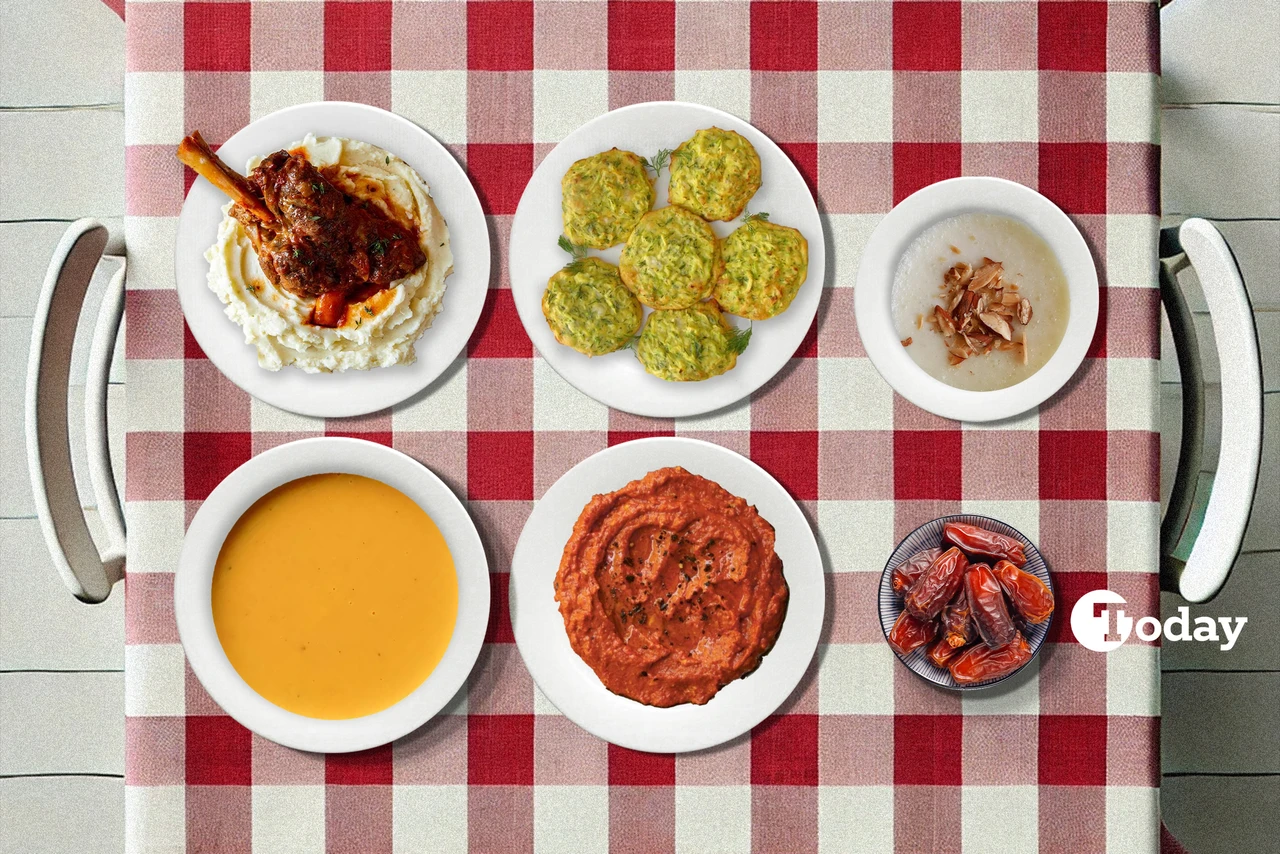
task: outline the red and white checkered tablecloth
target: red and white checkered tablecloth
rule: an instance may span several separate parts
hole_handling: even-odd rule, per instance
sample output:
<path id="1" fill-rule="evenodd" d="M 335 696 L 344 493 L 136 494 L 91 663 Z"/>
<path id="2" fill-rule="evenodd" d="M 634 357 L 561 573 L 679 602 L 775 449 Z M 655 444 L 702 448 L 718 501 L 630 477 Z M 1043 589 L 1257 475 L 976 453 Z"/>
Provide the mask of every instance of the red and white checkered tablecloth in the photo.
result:
<path id="1" fill-rule="evenodd" d="M 1040 2 L 832 2 L 488 0 L 421 2 L 128 2 L 127 7 L 127 483 L 126 790 L 128 850 L 154 852 L 700 852 L 1156 852 L 1159 838 L 1158 647 L 1132 641 L 1108 655 L 1084 651 L 1063 627 L 1075 598 L 1093 588 L 1120 591 L 1134 616 L 1157 613 L 1157 5 L 1143 0 Z M 438 136 L 466 165 L 483 199 L 496 248 L 489 303 L 470 345 L 427 398 L 364 418 L 326 421 L 290 415 L 253 401 L 219 374 L 185 330 L 174 289 L 173 247 L 177 215 L 190 182 L 172 153 L 183 132 L 198 127 L 215 145 L 261 114 L 317 98 L 365 101 L 403 114 Z M 816 660 L 792 699 L 748 737 L 700 754 L 656 757 L 608 746 L 567 721 L 537 692 L 514 646 L 506 602 L 511 550 L 533 502 L 564 470 L 598 449 L 638 436 L 671 433 L 707 438 L 746 454 L 772 472 L 802 504 L 825 546 L 828 617 Z M 709 417 L 654 421 L 607 410 L 568 386 L 535 354 L 512 305 L 505 253 L 512 213 L 535 164 L 556 141 L 590 118 L 630 102 L 659 99 L 698 100 L 749 119 L 788 151 L 819 195 L 831 265 L 816 326 L 784 371 L 749 401 Z M 171 589 L 185 523 L 219 480 L 257 451 L 317 434 L 358 436 L 393 445 L 429 465 L 466 499 L 491 556 L 494 600 L 488 641 L 467 687 L 438 719 L 394 745 L 351 756 L 303 755 L 249 734 L 210 700 L 186 666 L 174 623 Z M 1070 213 L 1092 246 L 1104 287 L 1100 327 L 1084 366 L 1063 392 L 1026 417 L 982 427 L 936 419 L 893 395 L 867 360 L 854 327 L 852 287 L 865 238 L 894 203 L 926 183 L 961 174 L 1001 175 L 1035 187 Z M 1056 573 L 1060 616 L 1037 664 L 1009 686 L 964 696 L 932 689 L 895 661 L 876 624 L 875 589 L 882 563 L 900 537 L 924 520 L 959 511 L 996 515 L 1035 538 Z"/>

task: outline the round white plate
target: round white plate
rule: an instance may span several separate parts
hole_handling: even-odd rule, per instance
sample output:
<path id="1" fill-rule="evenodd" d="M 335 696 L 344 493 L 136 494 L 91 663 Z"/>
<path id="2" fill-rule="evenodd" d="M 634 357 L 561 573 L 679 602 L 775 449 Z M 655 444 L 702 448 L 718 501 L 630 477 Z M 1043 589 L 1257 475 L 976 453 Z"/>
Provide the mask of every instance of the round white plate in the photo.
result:
<path id="1" fill-rule="evenodd" d="M 886 382 L 916 406 L 943 417 L 970 422 L 984 422 L 1012 417 L 1037 406 L 1059 390 L 1079 368 L 1091 343 L 1097 323 L 1099 307 L 1098 279 L 1093 257 L 1081 233 L 1063 211 L 1044 196 L 1024 185 L 994 177 L 961 177 L 930 184 L 901 201 L 872 232 L 860 262 L 854 294 L 857 329 L 868 356 Z M 915 238 L 932 225 L 944 219 L 970 212 L 994 213 L 1023 222 L 1043 238 L 1055 254 L 1066 276 L 1070 302 L 1067 326 L 1057 350 L 1037 372 L 1011 387 L 990 391 L 973 391 L 955 388 L 932 377 L 913 360 L 902 345 L 892 318 L 892 289 L 899 262 Z"/>
<path id="2" fill-rule="evenodd" d="M 814 655 L 824 618 L 825 588 L 822 560 L 813 531 L 796 503 L 773 477 L 749 460 L 722 447 L 695 439 L 661 437 L 630 441 L 596 453 L 567 472 L 538 501 L 523 530 L 514 553 L 510 583 L 510 613 L 517 646 L 539 690 L 567 717 L 599 738 L 639 751 L 673 753 L 704 749 L 732 739 L 750 730 L 775 710 L 792 694 Z M 790 591 L 788 610 L 778 640 L 756 671 L 723 687 L 705 706 L 687 704 L 666 708 L 651 707 L 610 692 L 571 647 L 554 594 L 554 582 L 564 547 L 583 508 L 594 495 L 614 491 L 658 468 L 677 466 L 712 480 L 756 507 L 763 518 L 775 526 L 776 546 Z"/>
<path id="3" fill-rule="evenodd" d="M 569 135 L 546 156 L 527 185 L 515 214 L 510 241 L 511 285 L 520 320 L 541 355 L 569 383 L 601 403 L 626 412 L 653 417 L 677 417 L 704 414 L 729 405 L 749 395 L 773 377 L 795 353 L 815 320 L 825 276 L 825 241 L 816 203 L 798 169 L 776 144 L 753 126 L 723 111 L 690 103 L 652 102 L 623 107 L 592 120 Z M 763 185 L 747 206 L 752 213 L 769 212 L 770 221 L 799 229 L 809 243 L 808 277 L 790 307 L 781 316 L 755 323 L 750 344 L 730 372 L 701 382 L 666 382 L 646 373 L 631 349 L 591 358 L 555 341 L 540 308 L 548 278 L 571 260 L 556 244 L 563 232 L 561 179 L 573 162 L 616 146 L 650 158 L 660 149 L 674 149 L 697 130 L 713 126 L 736 131 L 752 142 L 762 162 Z M 666 206 L 669 171 L 665 168 L 657 178 L 655 208 Z M 617 265 L 622 246 L 590 253 Z M 736 221 L 711 223 L 722 239 L 740 224 Z M 747 326 L 747 320 L 728 316 L 739 327 Z"/>
<path id="4" fill-rule="evenodd" d="M 250 459 L 221 482 L 199 508 L 185 536 L 174 586 L 174 608 L 179 635 L 191 668 L 210 696 L 232 717 L 255 733 L 287 747 L 314 752 L 352 752 L 385 744 L 410 732 L 427 722 L 457 694 L 471 671 L 483 643 L 490 609 L 490 580 L 486 556 L 475 525 L 460 501 L 436 475 L 412 458 L 390 448 L 362 440 L 346 438 L 310 438 L 281 445 Z M 236 521 L 261 496 L 280 485 L 305 476 L 331 472 L 353 473 L 376 479 L 404 493 L 428 513 L 443 534 L 455 564 L 458 580 L 458 611 L 454 633 L 442 659 L 421 686 L 399 702 L 375 714 L 344 720 L 321 720 L 292 713 L 266 700 L 243 680 L 228 659 L 218 639 L 211 610 L 211 585 L 215 562 L 225 538 Z"/>
<path id="5" fill-rule="evenodd" d="M 404 118 L 372 106 L 343 102 L 316 102 L 289 107 L 260 118 L 232 136 L 217 150 L 220 157 L 232 168 L 243 173 L 250 156 L 268 154 L 302 139 L 307 133 L 356 139 L 381 147 L 404 160 L 423 178 L 449 228 L 455 271 L 447 278 L 442 310 L 415 344 L 417 358 L 414 364 L 325 374 L 310 374 L 290 366 L 275 372 L 259 367 L 254 346 L 245 343 L 242 328 L 224 315 L 224 306 L 207 284 L 209 265 L 203 254 L 215 242 L 227 197 L 203 178 L 197 178 L 186 199 L 179 219 L 175 251 L 177 291 L 188 327 L 207 356 L 231 381 L 254 397 L 281 409 L 316 417 L 354 416 L 381 410 L 411 397 L 432 383 L 450 364 L 467 343 L 479 319 L 488 289 L 490 269 L 489 233 L 481 205 L 469 178 L 450 152 L 423 129 Z"/>

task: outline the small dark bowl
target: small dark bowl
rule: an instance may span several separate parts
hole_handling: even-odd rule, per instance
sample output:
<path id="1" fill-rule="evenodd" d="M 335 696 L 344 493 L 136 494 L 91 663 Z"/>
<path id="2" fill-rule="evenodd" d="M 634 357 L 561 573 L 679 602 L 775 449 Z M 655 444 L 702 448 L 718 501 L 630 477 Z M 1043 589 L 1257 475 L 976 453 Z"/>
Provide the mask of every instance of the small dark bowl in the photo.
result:
<path id="1" fill-rule="evenodd" d="M 1025 535 L 1007 524 L 989 517 L 971 514 L 958 514 L 939 518 L 922 525 L 909 534 L 894 550 L 885 566 L 879 586 L 878 607 L 881 626 L 887 642 L 890 630 L 904 609 L 902 601 L 892 590 L 891 581 L 893 570 L 910 556 L 925 549 L 945 545 L 942 532 L 945 523 L 954 522 L 971 524 L 1015 538 L 1024 544 L 1027 559 L 1023 569 L 1042 580 L 1054 595 L 1055 610 L 1048 620 L 1038 625 L 1030 625 L 1024 636 L 1032 652 L 1031 658 L 1021 667 L 1006 675 L 977 683 L 962 685 L 956 683 L 949 670 L 937 666 L 926 656 L 929 643 L 905 656 L 892 651 L 911 671 L 935 685 L 952 690 L 970 690 L 987 688 L 1013 676 L 1032 663 L 1038 655 L 1057 613 L 1057 596 L 1047 564 L 1038 549 Z"/>

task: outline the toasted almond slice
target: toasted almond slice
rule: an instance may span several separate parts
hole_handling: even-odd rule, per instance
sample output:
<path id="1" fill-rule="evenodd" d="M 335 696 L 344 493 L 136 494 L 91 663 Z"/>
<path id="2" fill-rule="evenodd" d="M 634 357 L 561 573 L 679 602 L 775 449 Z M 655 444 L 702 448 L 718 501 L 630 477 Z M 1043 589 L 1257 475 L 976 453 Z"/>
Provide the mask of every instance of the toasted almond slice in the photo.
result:
<path id="1" fill-rule="evenodd" d="M 982 323 L 1006 340 L 1010 340 L 1012 336 L 1012 330 L 1008 322 L 1003 318 L 993 312 L 985 312 L 978 315 Z"/>
<path id="2" fill-rule="evenodd" d="M 949 364 L 952 366 L 956 366 L 960 364 L 965 361 L 965 357 L 958 356 L 954 354 L 950 354 L 948 358 Z"/>
<path id="3" fill-rule="evenodd" d="M 954 245 L 950 245 L 950 251 L 954 254 L 958 254 L 962 253 L 960 249 Z"/>
<path id="4" fill-rule="evenodd" d="M 908 337 L 901 340 L 902 346 L 906 347 L 910 346 L 913 342 L 913 337 Z"/>
<path id="5" fill-rule="evenodd" d="M 1002 264 L 999 262 L 992 262 L 988 261 L 984 266 L 975 271 L 972 279 L 967 286 L 970 291 L 976 291 L 987 287 L 997 280 L 1002 270 Z"/>
<path id="6" fill-rule="evenodd" d="M 921 329 L 923 326 L 923 322 L 924 320 L 923 315 L 918 314 L 916 318 L 916 325 L 915 323 L 917 329 Z"/>
<path id="7" fill-rule="evenodd" d="M 939 305 L 935 305 L 935 309 L 934 314 L 939 324 L 940 329 L 946 334 L 952 335 L 956 334 L 956 325 L 952 316 L 946 309 Z"/>
<path id="8" fill-rule="evenodd" d="M 1032 307 L 1029 299 L 1023 298 L 1018 305 L 1018 318 L 1020 323 L 1026 325 L 1032 317 Z"/>
<path id="9" fill-rule="evenodd" d="M 1017 305 L 1021 298 L 1015 293 L 1004 292 L 1001 296 L 1001 300 L 1002 304 L 1008 306 Z"/>
<path id="10" fill-rule="evenodd" d="M 1029 349 L 1025 337 L 1020 343 L 1020 349 L 1021 363 L 1025 365 L 1029 362 Z"/>
<path id="11" fill-rule="evenodd" d="M 943 283 L 949 286 L 953 286 L 965 283 L 972 274 L 972 266 L 962 262 L 954 265 L 947 271 L 943 274 Z"/>

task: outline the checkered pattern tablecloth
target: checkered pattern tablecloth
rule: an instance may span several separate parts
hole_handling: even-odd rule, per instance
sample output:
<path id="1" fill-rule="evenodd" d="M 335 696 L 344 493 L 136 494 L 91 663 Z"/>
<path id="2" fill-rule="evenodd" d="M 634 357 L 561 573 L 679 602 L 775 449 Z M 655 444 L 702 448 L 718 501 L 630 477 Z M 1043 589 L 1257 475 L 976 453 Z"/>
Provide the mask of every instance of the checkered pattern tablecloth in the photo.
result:
<path id="1" fill-rule="evenodd" d="M 1158 648 L 1134 641 L 1107 655 L 1083 650 L 1064 627 L 1075 598 L 1105 586 L 1125 595 L 1134 616 L 1157 612 L 1158 449 L 1157 434 L 1157 6 L 1151 2 L 758 2 L 499 0 L 423 2 L 129 2 L 127 7 L 128 501 L 126 806 L 130 852 L 664 852 L 1154 852 L 1158 845 Z M 175 221 L 190 181 L 172 154 L 184 131 L 198 127 L 215 145 L 261 114 L 320 98 L 365 101 L 406 115 L 436 135 L 465 163 L 484 202 L 496 249 L 489 301 L 473 340 L 428 398 L 365 418 L 323 421 L 286 414 L 252 400 L 220 375 L 184 329 L 172 278 Z M 818 193 L 832 262 L 815 328 L 783 372 L 750 400 L 710 417 L 651 421 L 607 410 L 565 384 L 533 351 L 514 310 L 504 254 L 513 210 L 536 162 L 562 137 L 593 116 L 634 101 L 673 98 L 709 103 L 750 120 L 782 145 Z M 654 757 L 608 746 L 568 722 L 536 690 L 514 646 L 506 603 L 511 550 L 532 503 L 566 468 L 607 445 L 647 434 L 703 436 L 748 455 L 776 475 L 804 507 L 825 546 L 828 620 L 814 664 L 791 700 L 749 736 L 696 755 Z M 254 453 L 292 439 L 319 434 L 359 436 L 398 447 L 429 465 L 466 499 L 491 555 L 494 601 L 489 638 L 467 687 L 438 719 L 396 744 L 358 755 L 318 757 L 279 747 L 242 729 L 208 698 L 185 664 L 172 613 L 172 583 L 185 523 L 219 480 Z M 892 394 L 866 358 L 854 326 L 852 288 L 865 237 L 894 203 L 928 182 L 960 174 L 1001 175 L 1037 188 L 1069 212 L 1092 246 L 1104 287 L 1101 324 L 1085 365 L 1062 393 L 1029 415 L 994 426 L 961 425 L 928 415 Z M 1060 615 L 1038 663 L 1009 686 L 964 696 L 932 689 L 893 660 L 875 619 L 875 586 L 885 555 L 918 522 L 961 510 L 999 516 L 1036 539 L 1056 574 Z"/>

